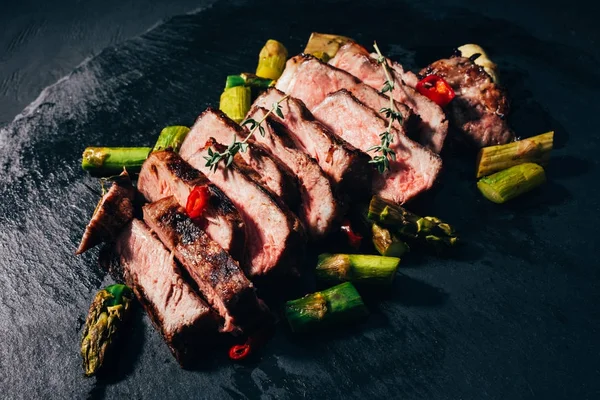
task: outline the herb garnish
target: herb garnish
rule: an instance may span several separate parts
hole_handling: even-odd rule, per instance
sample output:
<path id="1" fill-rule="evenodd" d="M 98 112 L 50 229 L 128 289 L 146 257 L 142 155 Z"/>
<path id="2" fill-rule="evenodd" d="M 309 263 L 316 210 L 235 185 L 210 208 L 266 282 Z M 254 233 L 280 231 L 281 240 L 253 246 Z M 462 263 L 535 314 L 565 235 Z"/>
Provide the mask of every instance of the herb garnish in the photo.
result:
<path id="1" fill-rule="evenodd" d="M 251 118 L 247 119 L 241 123 L 242 126 L 249 125 L 250 132 L 241 142 L 236 140 L 235 135 L 232 142 L 224 152 L 216 152 L 209 148 L 208 151 L 208 156 L 203 157 L 208 162 L 204 165 L 210 168 L 210 170 L 216 171 L 220 162 L 224 160 L 226 169 L 232 164 L 235 155 L 239 152 L 246 152 L 249 146 L 248 141 L 254 134 L 258 130 L 261 136 L 265 137 L 265 129 L 262 125 L 265 120 L 273 113 L 283 119 L 284 117 L 280 104 L 290 96 L 288 94 L 277 101 L 273 103 L 272 107 L 259 122 Z"/>
<path id="2" fill-rule="evenodd" d="M 386 76 L 386 80 L 381 90 L 381 94 L 387 93 L 391 105 L 387 108 L 381 108 L 380 111 L 388 120 L 387 130 L 383 132 L 379 135 L 381 141 L 380 145 L 370 147 L 367 151 L 374 151 L 382 154 L 375 156 L 369 162 L 376 165 L 379 172 L 383 173 L 390 168 L 390 159 L 396 162 L 396 153 L 389 147 L 393 141 L 393 137 L 390 131 L 394 121 L 400 122 L 403 118 L 400 112 L 396 109 L 392 93 L 394 86 L 394 81 L 391 77 L 388 64 L 386 59 L 382 54 L 376 42 L 373 43 L 378 56 L 377 61 L 382 67 Z"/>

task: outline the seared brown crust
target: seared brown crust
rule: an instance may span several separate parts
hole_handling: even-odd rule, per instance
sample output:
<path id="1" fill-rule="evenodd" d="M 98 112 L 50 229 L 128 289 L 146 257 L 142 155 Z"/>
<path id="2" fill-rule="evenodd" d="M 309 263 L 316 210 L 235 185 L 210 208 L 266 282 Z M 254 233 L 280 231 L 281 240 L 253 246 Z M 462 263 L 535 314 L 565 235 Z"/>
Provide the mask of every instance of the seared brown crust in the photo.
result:
<path id="1" fill-rule="evenodd" d="M 79 246 L 75 254 L 80 254 L 101 243 L 106 241 L 110 241 L 116 237 L 124 226 L 133 218 L 133 203 L 135 195 L 135 189 L 132 185 L 129 176 L 125 170 L 114 182 L 110 189 L 101 199 L 98 204 L 90 221 L 86 227 L 85 231 Z"/>
<path id="2" fill-rule="evenodd" d="M 173 195 L 182 207 L 186 206 L 188 193 L 196 187 L 206 185 L 210 193 L 209 205 L 205 212 L 203 220 L 205 229 L 209 235 L 213 232 L 219 232 L 219 237 L 211 236 L 216 241 L 236 260 L 243 264 L 245 252 L 245 227 L 241 216 L 229 198 L 202 173 L 187 163 L 176 153 L 170 150 L 152 152 L 143 165 L 138 180 L 138 188 L 148 201 L 152 202 Z"/>
<path id="3" fill-rule="evenodd" d="M 468 139 L 478 147 L 482 147 L 507 143 L 514 139 L 514 134 L 508 126 L 506 119 L 509 109 L 508 99 L 503 89 L 493 82 L 491 78 L 482 67 L 476 64 L 468 58 L 460 57 L 450 57 L 452 58 L 438 60 L 422 70 L 419 75 L 424 76 L 434 74 L 443 78 L 448 82 L 455 92 L 456 96 L 449 106 L 449 117 L 454 126 L 461 130 Z"/>
<path id="4" fill-rule="evenodd" d="M 147 205 L 143 207 L 144 219 L 161 240 L 173 253 L 196 283 L 203 296 L 219 313 L 225 320 L 224 331 L 235 331 L 236 327 L 245 328 L 252 326 L 264 319 L 264 309 L 256 296 L 253 285 L 244 275 L 238 264 L 215 242 L 186 215 L 185 211 L 172 196 Z"/>

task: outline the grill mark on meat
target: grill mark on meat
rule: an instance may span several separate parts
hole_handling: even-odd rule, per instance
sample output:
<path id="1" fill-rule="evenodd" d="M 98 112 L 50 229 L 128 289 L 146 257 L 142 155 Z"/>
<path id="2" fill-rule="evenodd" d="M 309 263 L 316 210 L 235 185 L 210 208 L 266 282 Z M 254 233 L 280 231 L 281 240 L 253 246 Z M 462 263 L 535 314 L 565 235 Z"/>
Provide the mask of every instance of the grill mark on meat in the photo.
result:
<path id="1" fill-rule="evenodd" d="M 297 255 L 303 255 L 306 241 L 304 230 L 298 218 L 284 205 L 280 205 L 269 192 L 241 171 L 235 160 L 229 168 L 224 168 L 221 164 L 216 171 L 211 171 L 206 165 L 207 150 L 212 147 L 216 151 L 223 151 L 225 147 L 211 138 L 204 148 L 199 149 L 195 154 L 185 146 L 195 146 L 194 142 L 184 142 L 182 149 L 185 154 L 191 154 L 188 159 L 189 163 L 207 174 L 214 183 L 224 192 L 228 194 L 240 212 L 245 222 L 247 231 L 247 246 L 249 253 L 250 264 L 246 271 L 248 275 L 254 277 L 267 275 L 272 276 L 294 276 L 298 274 L 298 269 L 303 259 Z M 198 130 L 205 130 L 202 117 L 197 120 L 191 132 Z"/>
<path id="2" fill-rule="evenodd" d="M 207 349 L 215 341 L 218 324 L 218 318 L 188 284 L 172 256 L 157 237 L 153 235 L 145 224 L 139 220 L 133 220 L 123 231 L 116 240 L 114 248 L 126 284 L 132 288 L 139 301 L 148 314 L 152 323 L 161 334 L 175 358 L 184 368 L 195 362 L 203 350 Z"/>
<path id="3" fill-rule="evenodd" d="M 482 67 L 474 63 L 471 59 L 463 57 L 450 57 L 452 58 L 438 60 L 422 70 L 419 75 L 425 76 L 435 74 L 445 79 L 456 93 L 456 97 L 449 105 L 449 117 L 453 125 L 459 129 L 465 139 L 479 147 L 483 147 L 508 143 L 514 139 L 514 134 L 509 127 L 505 118 L 509 111 L 509 103 L 506 94 L 502 88 L 495 84 L 491 78 Z"/>
<path id="4" fill-rule="evenodd" d="M 271 114 L 274 120 L 286 127 L 296 147 L 315 159 L 324 172 L 337 186 L 341 193 L 357 193 L 368 195 L 369 193 L 372 169 L 369 163 L 370 157 L 333 133 L 321 123 L 317 121 L 301 100 L 291 97 L 280 103 L 284 118 Z M 267 108 L 284 97 L 284 93 L 275 88 L 270 88 L 255 100 L 254 105 Z"/>
<path id="5" fill-rule="evenodd" d="M 251 327 L 263 321 L 266 316 L 265 307 L 257 298 L 252 284 L 244 275 L 237 262 L 232 259 L 229 255 L 188 217 L 182 208 L 172 196 L 147 205 L 143 207 L 144 219 L 162 241 L 173 253 L 196 283 L 203 296 L 219 313 L 225 320 L 223 331 L 230 332 Z"/>
<path id="6" fill-rule="evenodd" d="M 419 93 L 415 89 L 404 82 L 403 76 L 407 76 L 413 81 L 412 77 L 405 73 L 399 64 L 393 63 L 390 74 L 394 81 L 393 98 L 398 102 L 405 104 L 416 114 L 420 116 L 420 121 L 418 125 L 419 133 L 417 141 L 438 154 L 441 150 L 448 131 L 448 122 L 442 109 L 435 103 Z M 385 73 L 375 57 L 374 59 L 365 48 L 354 42 L 349 42 L 340 48 L 334 57 L 330 60 L 329 64 L 348 72 L 366 84 L 378 90 L 383 87 L 387 79 Z"/>
<path id="7" fill-rule="evenodd" d="M 238 153 L 238 165 L 262 186 L 271 192 L 278 201 L 287 205 L 290 209 L 295 210 L 300 202 L 300 197 L 297 179 L 287 165 L 272 157 L 269 151 L 260 144 L 252 142 L 247 151 Z M 192 129 L 185 138 L 186 146 L 179 152 L 183 158 L 188 158 L 199 149 L 203 148 L 210 137 L 214 137 L 218 143 L 229 144 L 234 136 L 241 137 L 247 135 L 248 130 L 237 124 L 220 111 L 209 108 L 198 117 L 197 122 L 201 121 L 202 129 Z"/>
<path id="8" fill-rule="evenodd" d="M 135 195 L 135 190 L 125 169 L 111 186 L 108 192 L 102 197 L 97 206 L 91 219 L 86 228 L 81 241 L 75 254 L 78 255 L 88 250 L 105 241 L 110 241 L 116 237 L 124 226 L 133 218 L 133 203 Z"/>
<path id="9" fill-rule="evenodd" d="M 233 258 L 243 264 L 245 260 L 245 227 L 240 214 L 230 200 L 218 187 L 211 183 L 205 175 L 188 164 L 175 152 L 168 150 L 151 153 L 143 165 L 138 180 L 138 188 L 148 201 L 152 202 L 168 196 L 174 195 L 178 202 L 182 207 L 186 206 L 189 193 L 197 186 L 208 186 L 210 196 L 209 204 L 200 221 L 195 221 L 214 240 L 224 249 L 230 253 Z"/>
<path id="10" fill-rule="evenodd" d="M 373 190 L 382 197 L 393 202 L 403 203 L 432 186 L 441 168 L 441 160 L 438 155 L 423 147 L 408 138 L 400 131 L 392 127 L 390 134 L 394 137 L 390 147 L 396 152 L 396 161 L 390 161 L 390 170 L 384 174 L 376 174 L 373 183 Z M 349 92 L 345 90 L 341 90 L 330 95 L 318 106 L 314 110 L 314 115 L 328 126 L 337 134 L 357 147 L 366 150 L 372 146 L 380 144 L 379 134 L 387 129 L 387 122 L 374 111 L 359 101 Z"/>
<path id="11" fill-rule="evenodd" d="M 270 150 L 272 155 L 288 165 L 297 177 L 300 184 L 301 194 L 301 205 L 299 216 L 309 231 L 312 238 L 315 239 L 326 236 L 332 229 L 343 212 L 343 207 L 341 203 L 336 197 L 331 183 L 315 160 L 296 147 L 291 135 L 284 126 L 270 116 L 263 123 L 266 132 L 265 136 L 255 136 L 255 140 L 265 145 Z M 258 121 L 262 120 L 268 111 L 261 107 L 254 106 L 248 113 L 248 118 L 253 118 Z"/>

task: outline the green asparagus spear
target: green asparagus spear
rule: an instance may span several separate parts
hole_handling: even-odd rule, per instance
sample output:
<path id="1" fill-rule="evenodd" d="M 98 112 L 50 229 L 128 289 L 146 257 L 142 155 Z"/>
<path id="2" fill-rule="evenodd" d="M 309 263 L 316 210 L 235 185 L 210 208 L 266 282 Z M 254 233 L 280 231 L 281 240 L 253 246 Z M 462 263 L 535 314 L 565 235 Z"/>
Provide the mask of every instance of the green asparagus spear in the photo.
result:
<path id="1" fill-rule="evenodd" d="M 544 170 L 541 166 L 534 163 L 524 163 L 482 178 L 478 181 L 477 186 L 483 195 L 489 200 L 496 203 L 503 203 L 535 188 L 546 182 Z"/>
<path id="2" fill-rule="evenodd" d="M 260 52 L 258 65 L 256 71 L 256 75 L 260 77 L 275 80 L 279 78 L 283 72 L 287 60 L 288 52 L 284 45 L 277 41 L 270 38 Z"/>
<path id="3" fill-rule="evenodd" d="M 82 157 L 82 168 L 87 171 L 93 176 L 100 177 L 114 176 L 120 174 L 124 168 L 130 173 L 137 173 L 146 159 L 152 149 L 148 147 L 89 147 L 84 150 Z"/>
<path id="4" fill-rule="evenodd" d="M 552 131 L 546 133 L 503 145 L 485 147 L 480 150 L 477 161 L 477 178 L 523 163 L 529 162 L 543 165 L 549 161 L 551 151 L 553 147 L 553 140 L 554 132 Z"/>
<path id="5" fill-rule="evenodd" d="M 225 113 L 230 118 L 239 124 L 245 117 L 250 108 L 251 102 L 251 88 L 244 86 L 236 86 L 228 89 L 225 89 L 220 98 L 220 104 L 219 109 Z"/>
<path id="6" fill-rule="evenodd" d="M 128 286 L 120 284 L 115 284 L 107 287 L 96 294 L 95 298 L 90 307 L 86 321 L 81 346 L 81 352 L 83 359 L 83 367 L 86 376 L 91 376 L 97 373 L 102 366 L 107 354 L 114 345 L 116 339 L 120 328 L 128 316 L 133 296 L 133 292 Z"/>
<path id="7" fill-rule="evenodd" d="M 383 256 L 400 257 L 409 250 L 409 246 L 406 243 L 399 239 L 397 235 L 393 233 L 388 229 L 381 226 L 373 222 L 372 227 L 372 238 L 373 244 L 377 251 Z"/>
<path id="8" fill-rule="evenodd" d="M 161 132 L 157 141 L 152 151 L 166 150 L 165 149 L 171 148 L 174 152 L 178 152 L 185 138 L 190 130 L 188 127 L 182 126 L 169 126 L 164 128 Z"/>
<path id="9" fill-rule="evenodd" d="M 400 258 L 370 255 L 330 254 L 326 253 L 319 255 L 317 266 L 315 272 L 317 280 L 324 282 L 339 282 L 350 281 L 359 284 L 368 284 L 389 285 L 393 280 L 400 262 Z"/>
<path id="10" fill-rule="evenodd" d="M 320 292 L 308 295 L 302 298 L 286 302 L 285 307 L 285 314 L 292 331 L 297 332 L 306 332 L 321 327 L 352 321 L 368 315 L 368 311 L 356 289 L 349 281 Z"/>
<path id="11" fill-rule="evenodd" d="M 249 73 L 242 73 L 239 75 L 231 75 L 227 77 L 225 90 L 236 86 L 248 86 L 252 88 L 261 89 L 266 89 L 273 86 L 276 82 L 275 80 L 266 78 L 262 78 L 253 74 Z"/>
<path id="12" fill-rule="evenodd" d="M 369 206 L 368 218 L 391 229 L 398 237 L 404 240 L 410 240 L 429 245 L 438 251 L 442 251 L 446 247 L 454 246 L 458 242 L 458 238 L 455 234 L 454 229 L 448 224 L 438 218 L 429 216 L 421 217 L 405 209 L 399 205 L 389 202 L 377 196 L 373 196 Z"/>
<path id="13" fill-rule="evenodd" d="M 312 55 L 320 59 L 325 63 L 335 56 L 341 46 L 346 43 L 353 40 L 343 36 L 313 32 L 310 37 L 303 53 Z"/>

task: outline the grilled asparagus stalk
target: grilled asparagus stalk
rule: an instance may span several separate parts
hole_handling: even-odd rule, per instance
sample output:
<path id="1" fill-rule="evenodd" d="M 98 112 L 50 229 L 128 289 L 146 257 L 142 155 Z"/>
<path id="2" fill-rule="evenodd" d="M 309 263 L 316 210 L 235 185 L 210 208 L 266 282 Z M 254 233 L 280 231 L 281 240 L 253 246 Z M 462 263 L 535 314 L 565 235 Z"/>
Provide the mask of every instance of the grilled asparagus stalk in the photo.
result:
<path id="1" fill-rule="evenodd" d="M 81 352 L 83 359 L 83 367 L 86 376 L 91 376 L 97 373 L 102 366 L 108 352 L 113 347 L 118 334 L 121 327 L 127 319 L 133 298 L 133 292 L 128 286 L 120 284 L 115 284 L 107 287 L 97 293 L 90 307 L 86 321 L 81 346 Z"/>
<path id="2" fill-rule="evenodd" d="M 330 326 L 355 320 L 368 315 L 368 311 L 356 289 L 350 282 L 346 282 L 331 288 L 305 296 L 299 299 L 288 301 L 285 305 L 285 314 L 292 331 L 297 332 L 304 332 L 325 326 Z"/>
<path id="3" fill-rule="evenodd" d="M 401 239 L 406 240 L 413 241 L 429 245 L 439 251 L 447 247 L 453 246 L 458 243 L 458 238 L 455 233 L 454 229 L 448 224 L 436 217 L 427 216 L 421 217 L 407 210 L 399 205 L 389 202 L 377 196 L 373 196 L 369 206 L 368 217 L 371 220 L 388 228 Z"/>
<path id="4" fill-rule="evenodd" d="M 542 167 L 534 163 L 524 163 L 482 178 L 478 181 L 477 186 L 483 195 L 489 200 L 496 203 L 503 203 L 535 188 L 539 186 L 545 182 L 545 173 Z"/>
<path id="5" fill-rule="evenodd" d="M 84 151 L 82 157 L 82 168 L 87 171 L 93 176 L 100 177 L 114 176 L 120 174 L 124 168 L 130 173 L 137 173 L 148 156 L 152 149 L 148 147 L 87 147 Z"/>
<path id="6" fill-rule="evenodd" d="M 280 77 L 284 69 L 288 54 L 287 49 L 278 41 L 269 39 L 259 53 L 259 62 L 256 70 L 256 74 L 258 77 L 276 80 Z"/>
<path id="7" fill-rule="evenodd" d="M 400 258 L 371 255 L 331 254 L 326 253 L 319 255 L 317 266 L 315 272 L 317 280 L 323 282 L 339 282 L 350 281 L 359 284 L 370 284 L 389 285 L 393 280 L 400 262 Z"/>
<path id="8" fill-rule="evenodd" d="M 157 141 L 152 151 L 157 151 L 164 150 L 170 148 L 175 152 L 178 152 L 185 138 L 190 130 L 188 127 L 182 126 L 170 126 L 164 128 L 161 132 Z"/>
<path id="9" fill-rule="evenodd" d="M 388 229 L 381 226 L 373 222 L 372 227 L 372 241 L 374 246 L 381 256 L 400 257 L 411 249 L 409 247 L 406 243 L 399 239 L 397 235 L 393 233 Z"/>
<path id="10" fill-rule="evenodd" d="M 245 117 L 250 108 L 251 102 L 251 88 L 244 86 L 237 86 L 225 89 L 220 98 L 220 104 L 219 109 L 225 113 L 226 115 L 237 123 L 240 123 Z"/>
<path id="11" fill-rule="evenodd" d="M 254 74 L 248 73 L 242 73 L 238 75 L 231 75 L 227 76 L 225 89 L 228 89 L 232 87 L 239 86 L 247 86 L 258 89 L 266 89 L 275 85 L 276 81 L 272 79 L 262 78 Z"/>
<path id="12" fill-rule="evenodd" d="M 310 37 L 303 53 L 312 55 L 320 59 L 325 63 L 335 56 L 341 46 L 346 43 L 353 40 L 343 36 L 313 32 Z"/>
<path id="13" fill-rule="evenodd" d="M 549 160 L 551 151 L 553 147 L 553 142 L 554 132 L 552 131 L 546 133 L 503 145 L 492 146 L 483 148 L 479 151 L 477 162 L 477 178 L 491 174 L 516 165 L 528 162 L 545 165 Z"/>

